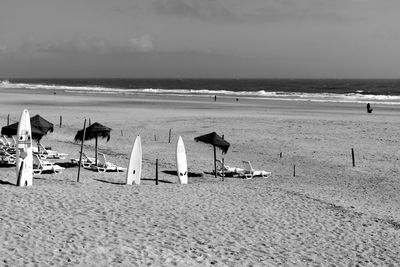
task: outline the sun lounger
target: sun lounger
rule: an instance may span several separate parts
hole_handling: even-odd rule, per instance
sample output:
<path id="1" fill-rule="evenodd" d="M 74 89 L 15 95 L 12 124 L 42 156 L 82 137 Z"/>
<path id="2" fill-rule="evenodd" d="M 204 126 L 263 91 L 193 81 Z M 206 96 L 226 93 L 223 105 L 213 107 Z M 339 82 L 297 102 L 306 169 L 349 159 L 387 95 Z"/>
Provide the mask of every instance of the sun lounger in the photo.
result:
<path id="1" fill-rule="evenodd" d="M 57 174 L 61 174 L 64 169 L 64 168 L 58 165 L 53 163 L 46 160 L 42 160 L 36 153 L 34 156 L 33 154 L 33 174 L 35 175 L 39 175 L 43 173 L 44 172 L 49 172 Z"/>
<path id="2" fill-rule="evenodd" d="M 126 168 L 120 167 L 110 162 L 107 162 L 106 159 L 105 154 L 99 152 L 98 155 L 98 164 L 92 164 L 91 167 L 93 170 L 97 170 L 99 172 L 119 172 L 126 171 Z"/>
<path id="3" fill-rule="evenodd" d="M 0 149 L 6 151 L 11 154 L 15 154 L 15 151 L 16 147 L 14 139 L 9 138 L 5 136 L 1 135 L 0 138 Z"/>
<path id="4" fill-rule="evenodd" d="M 221 176 L 234 176 L 239 174 L 240 173 L 244 172 L 244 169 L 241 168 L 231 167 L 222 163 L 223 162 L 217 159 L 216 161 L 217 163 L 217 174 Z"/>
<path id="5" fill-rule="evenodd" d="M 3 145 L 10 148 L 15 148 L 16 142 L 14 138 L 8 137 L 3 135 L 0 137 L 1 141 L 0 141 L 2 145 Z"/>
<path id="6" fill-rule="evenodd" d="M 263 170 L 254 170 L 251 165 L 250 161 L 242 161 L 242 162 L 244 165 L 244 172 L 240 173 L 240 176 L 245 178 L 247 179 L 251 179 L 254 177 L 261 177 L 266 178 L 270 176 L 272 172 L 268 172 Z"/>
<path id="7" fill-rule="evenodd" d="M 10 153 L 6 150 L 2 149 L 0 152 L 0 164 L 5 165 L 15 165 L 16 163 L 16 158 L 15 154 L 12 154 Z"/>
<path id="8" fill-rule="evenodd" d="M 82 153 L 82 162 L 81 166 L 84 168 L 91 168 L 91 165 L 96 165 L 95 162 L 95 158 L 89 157 L 83 152 Z M 79 163 L 79 159 L 71 159 L 71 162 L 78 165 Z"/>
<path id="9" fill-rule="evenodd" d="M 14 148 L 15 148 L 17 144 L 17 140 L 16 140 L 15 136 L 7 137 L 6 135 L 4 138 L 8 141 L 9 147 Z"/>
<path id="10" fill-rule="evenodd" d="M 0 146 L 1 148 L 6 147 L 8 147 L 8 142 L 6 142 L 4 138 L 2 137 L 4 136 L 0 136 Z"/>
<path id="11" fill-rule="evenodd" d="M 60 153 L 56 151 L 48 149 L 45 147 L 40 143 L 38 143 L 38 148 L 34 152 L 39 154 L 40 158 L 45 159 L 65 159 L 68 154 L 64 153 Z"/>

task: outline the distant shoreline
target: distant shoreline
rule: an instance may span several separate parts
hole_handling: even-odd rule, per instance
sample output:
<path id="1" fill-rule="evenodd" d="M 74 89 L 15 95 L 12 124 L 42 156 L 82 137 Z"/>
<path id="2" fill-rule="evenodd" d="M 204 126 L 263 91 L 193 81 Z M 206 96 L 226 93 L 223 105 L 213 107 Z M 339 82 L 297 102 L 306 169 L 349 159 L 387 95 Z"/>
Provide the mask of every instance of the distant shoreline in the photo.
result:
<path id="1" fill-rule="evenodd" d="M 287 100 L 248 98 L 241 98 L 226 96 L 218 96 L 216 103 L 213 96 L 206 97 L 193 95 L 189 96 L 177 95 L 169 95 L 147 94 L 143 93 L 128 95 L 113 94 L 83 93 L 71 91 L 58 91 L 55 93 L 46 89 L 38 89 L 34 90 L 30 89 L 12 88 L 1 88 L 0 94 L 31 95 L 39 96 L 46 95 L 49 99 L 54 98 L 61 102 L 65 99 L 64 104 L 71 103 L 83 99 L 96 99 L 109 105 L 126 105 L 139 104 L 144 105 L 148 103 L 164 103 L 168 105 L 186 106 L 187 104 L 201 107 L 203 105 L 212 108 L 221 104 L 229 106 L 233 109 L 261 109 L 278 110 L 283 108 L 291 110 L 298 109 L 308 112 L 312 112 L 315 110 L 320 110 L 322 107 L 327 110 L 336 110 L 340 113 L 342 111 L 353 111 L 357 113 L 364 114 L 366 108 L 364 103 L 332 102 L 297 101 Z M 396 113 L 400 111 L 400 105 L 373 104 L 373 108 L 377 108 L 374 112 L 386 111 Z M 38 97 L 39 102 L 46 102 L 51 101 Z"/>
<path id="2" fill-rule="evenodd" d="M 400 80 L 306 80 L 234 80 L 196 79 L 190 80 L 168 79 L 100 79 L 88 80 L 80 79 L 42 80 L 37 79 L 33 80 L 1 80 L 0 85 L 0 90 L 6 90 L 12 88 L 19 90 L 48 91 L 55 94 L 64 93 L 118 95 L 125 97 L 143 95 L 159 95 L 165 97 L 199 97 L 207 99 L 215 97 L 222 98 L 271 100 L 307 102 L 338 103 L 346 103 L 400 105 Z"/>

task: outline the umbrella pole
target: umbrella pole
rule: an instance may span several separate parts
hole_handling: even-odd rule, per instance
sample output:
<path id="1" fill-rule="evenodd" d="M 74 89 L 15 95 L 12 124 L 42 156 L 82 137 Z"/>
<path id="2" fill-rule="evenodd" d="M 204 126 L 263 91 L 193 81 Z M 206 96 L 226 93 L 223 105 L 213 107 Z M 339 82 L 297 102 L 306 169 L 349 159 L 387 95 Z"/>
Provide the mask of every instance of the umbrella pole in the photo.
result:
<path id="1" fill-rule="evenodd" d="M 97 166 L 98 160 L 97 162 L 98 156 L 97 148 L 98 142 L 98 138 L 96 135 L 95 144 L 95 163 Z"/>
<path id="2" fill-rule="evenodd" d="M 213 146 L 214 150 L 214 166 L 215 174 L 215 178 L 217 178 L 217 174 L 216 159 L 216 146 L 215 145 Z"/>
<path id="3" fill-rule="evenodd" d="M 86 131 L 86 119 L 84 120 L 83 135 L 82 139 L 80 155 L 78 165 L 78 169 L 77 182 L 79 182 L 80 173 L 80 169 L 82 164 L 82 159 L 83 147 Z"/>

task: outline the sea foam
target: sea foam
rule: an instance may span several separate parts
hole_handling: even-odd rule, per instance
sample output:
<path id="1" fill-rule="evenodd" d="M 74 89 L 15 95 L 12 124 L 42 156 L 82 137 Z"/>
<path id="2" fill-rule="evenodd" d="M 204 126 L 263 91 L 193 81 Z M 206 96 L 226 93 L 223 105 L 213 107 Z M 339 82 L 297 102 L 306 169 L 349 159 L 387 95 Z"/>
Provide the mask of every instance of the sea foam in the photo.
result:
<path id="1" fill-rule="evenodd" d="M 156 95 L 194 96 L 201 97 L 211 97 L 216 95 L 220 97 L 245 98 L 272 100 L 301 101 L 344 103 L 368 103 L 375 104 L 400 105 L 400 96 L 363 94 L 363 90 L 358 90 L 354 93 L 341 94 L 337 93 L 315 93 L 276 91 L 267 91 L 263 90 L 253 91 L 240 91 L 220 90 L 198 89 L 183 89 L 139 88 L 132 89 L 124 88 L 112 88 L 100 86 L 76 86 L 49 84 L 33 83 L 15 83 L 3 79 L 0 83 L 0 89 L 4 88 L 40 90 L 50 90 L 86 94 L 98 94 L 133 95 L 137 94 Z"/>

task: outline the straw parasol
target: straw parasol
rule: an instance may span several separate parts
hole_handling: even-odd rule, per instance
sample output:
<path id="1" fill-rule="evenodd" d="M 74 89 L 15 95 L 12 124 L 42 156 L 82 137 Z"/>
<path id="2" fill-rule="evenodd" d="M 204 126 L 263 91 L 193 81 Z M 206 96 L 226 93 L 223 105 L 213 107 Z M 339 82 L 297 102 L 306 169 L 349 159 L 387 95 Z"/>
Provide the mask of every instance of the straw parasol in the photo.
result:
<path id="1" fill-rule="evenodd" d="M 230 143 L 225 140 L 215 132 L 213 132 L 208 134 L 200 136 L 194 138 L 195 141 L 201 142 L 212 145 L 214 150 L 214 163 L 215 177 L 217 177 L 216 160 L 216 147 L 217 147 L 222 150 L 222 154 L 226 154 L 229 148 L 230 144 Z"/>
<path id="2" fill-rule="evenodd" d="M 54 130 L 54 125 L 39 115 L 34 116 L 30 118 L 31 125 L 32 139 L 37 140 L 39 144 L 39 142 L 43 136 L 47 134 L 49 132 L 53 132 Z M 4 135 L 10 136 L 17 135 L 18 127 L 19 122 L 3 127 L 2 126 L 1 134 Z"/>
<path id="3" fill-rule="evenodd" d="M 86 129 L 85 136 L 84 140 L 88 140 L 95 139 L 95 161 L 97 164 L 97 155 L 98 139 L 99 137 L 103 138 L 107 138 L 107 143 L 110 139 L 110 133 L 112 129 L 101 124 L 97 122 L 96 122 L 87 127 Z M 83 141 L 83 135 L 84 129 L 77 131 L 75 138 L 74 137 L 74 142 Z"/>

